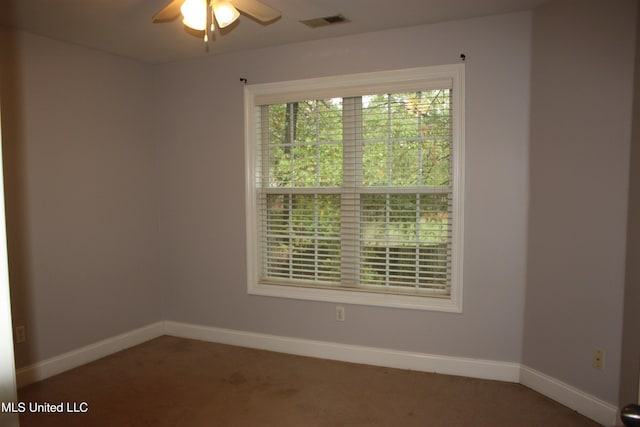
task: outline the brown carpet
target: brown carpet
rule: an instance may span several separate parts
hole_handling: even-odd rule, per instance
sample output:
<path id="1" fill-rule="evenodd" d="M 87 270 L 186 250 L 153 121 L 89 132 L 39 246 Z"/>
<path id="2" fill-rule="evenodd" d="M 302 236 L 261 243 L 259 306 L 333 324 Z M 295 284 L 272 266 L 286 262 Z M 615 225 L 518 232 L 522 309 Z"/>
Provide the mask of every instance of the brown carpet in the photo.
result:
<path id="1" fill-rule="evenodd" d="M 561 405 L 521 385 L 331 361 L 164 336 L 19 390 L 19 399 L 24 402 L 71 403 L 71 408 L 84 409 L 80 402 L 88 402 L 86 413 L 24 413 L 20 415 L 21 427 L 72 426 L 276 426 L 280 427 L 349 426 L 489 426 L 493 427 L 508 426 L 597 426 L 597 424 Z"/>

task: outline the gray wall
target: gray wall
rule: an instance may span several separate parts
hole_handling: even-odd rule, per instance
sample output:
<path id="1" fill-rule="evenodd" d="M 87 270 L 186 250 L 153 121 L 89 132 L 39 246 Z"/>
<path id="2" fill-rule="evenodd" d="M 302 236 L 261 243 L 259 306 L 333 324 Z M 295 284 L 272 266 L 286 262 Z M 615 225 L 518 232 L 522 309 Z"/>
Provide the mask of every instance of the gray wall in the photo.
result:
<path id="1" fill-rule="evenodd" d="M 610 402 L 617 404 L 621 342 L 622 300 L 625 278 L 625 247 L 634 55 L 635 25 L 635 1 L 561 0 L 548 3 L 534 11 L 531 91 L 530 189 L 528 239 L 527 286 L 523 354 L 524 364 Z M 598 347 L 606 352 L 604 371 L 592 368 L 592 353 Z"/>
<path id="2" fill-rule="evenodd" d="M 626 280 L 624 310 L 623 341 L 620 383 L 620 406 L 635 402 L 640 404 L 638 395 L 639 387 L 638 380 L 640 373 L 640 279 L 640 240 L 640 26 L 637 26 L 635 75 L 632 136 L 631 145 L 629 198 L 626 265 Z M 637 15 L 640 19 L 640 7 Z"/>
<path id="3" fill-rule="evenodd" d="M 152 112 L 154 89 L 153 68 L 129 60 L 27 34 L 2 31 L 0 35 L 1 90 L 8 235 L 14 325 L 26 325 L 27 342 L 16 346 L 17 366 L 23 366 L 156 321 L 160 318 L 157 284 L 156 172 Z"/>
<path id="4" fill-rule="evenodd" d="M 157 122 L 163 125 L 159 158 L 161 174 L 160 216 L 166 274 L 170 284 L 167 294 L 166 319 L 171 320 L 286 336 L 438 354 L 515 362 L 520 360 L 525 281 L 530 32 L 530 13 L 520 13 L 282 46 L 161 66 L 158 78 L 165 96 Z M 461 53 L 466 53 L 467 135 L 465 223 L 464 314 L 456 314 L 347 305 L 345 322 L 335 322 L 335 304 L 251 296 L 247 296 L 245 258 L 243 87 L 238 78 L 246 77 L 250 84 L 376 70 L 456 63 Z"/>

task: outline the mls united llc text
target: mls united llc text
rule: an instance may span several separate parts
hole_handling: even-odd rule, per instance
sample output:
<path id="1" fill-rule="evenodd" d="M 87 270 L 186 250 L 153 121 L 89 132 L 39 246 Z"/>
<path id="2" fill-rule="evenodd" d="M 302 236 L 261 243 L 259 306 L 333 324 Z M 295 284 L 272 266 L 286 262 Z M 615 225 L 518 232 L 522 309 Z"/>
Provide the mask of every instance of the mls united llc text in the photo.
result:
<path id="1" fill-rule="evenodd" d="M 23 413 L 27 412 L 32 413 L 85 413 L 89 411 L 89 406 L 87 402 L 63 402 L 57 403 L 41 402 L 1 402 L 1 413 Z"/>

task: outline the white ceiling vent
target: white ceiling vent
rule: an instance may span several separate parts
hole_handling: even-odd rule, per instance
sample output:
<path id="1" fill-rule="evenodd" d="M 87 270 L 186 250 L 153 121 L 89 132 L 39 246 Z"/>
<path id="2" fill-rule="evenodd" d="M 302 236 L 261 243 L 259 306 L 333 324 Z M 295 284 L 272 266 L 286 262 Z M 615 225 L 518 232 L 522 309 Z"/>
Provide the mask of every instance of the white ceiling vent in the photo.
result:
<path id="1" fill-rule="evenodd" d="M 335 15 L 305 20 L 299 21 L 311 28 L 316 28 L 321 27 L 343 23 L 347 23 L 352 21 L 339 14 Z"/>

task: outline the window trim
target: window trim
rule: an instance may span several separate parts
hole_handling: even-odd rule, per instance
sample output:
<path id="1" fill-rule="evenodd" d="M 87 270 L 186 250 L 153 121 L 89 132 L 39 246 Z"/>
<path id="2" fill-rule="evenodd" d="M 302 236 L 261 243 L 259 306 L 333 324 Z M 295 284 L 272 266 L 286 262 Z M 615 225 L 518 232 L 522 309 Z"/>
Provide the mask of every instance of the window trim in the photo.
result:
<path id="1" fill-rule="evenodd" d="M 464 64 L 447 65 L 345 75 L 279 82 L 246 85 L 244 90 L 245 136 L 245 157 L 247 272 L 247 293 L 253 295 L 352 304 L 462 313 L 463 279 L 464 191 L 465 118 L 464 93 Z M 452 101 L 453 127 L 452 131 L 453 203 L 455 219 L 452 231 L 452 251 L 451 296 L 446 298 L 428 296 L 408 295 L 357 289 L 333 289 L 259 283 L 258 259 L 257 224 L 258 218 L 256 202 L 256 181 L 255 106 L 259 104 L 292 101 L 304 98 L 315 97 L 364 95 L 383 86 L 388 91 L 403 91 L 440 85 L 443 80 L 453 83 Z"/>

